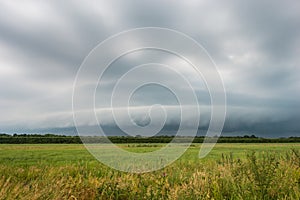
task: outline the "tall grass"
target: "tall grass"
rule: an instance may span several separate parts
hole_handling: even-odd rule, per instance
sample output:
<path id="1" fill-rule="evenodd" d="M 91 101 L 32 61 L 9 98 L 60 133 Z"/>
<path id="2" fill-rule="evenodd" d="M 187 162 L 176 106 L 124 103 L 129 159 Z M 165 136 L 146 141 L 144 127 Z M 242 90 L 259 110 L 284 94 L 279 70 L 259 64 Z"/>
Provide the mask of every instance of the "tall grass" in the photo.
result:
<path id="1" fill-rule="evenodd" d="M 97 163 L 81 162 L 57 166 L 50 165 L 22 166 L 16 166 L 0 164 L 0 199 L 217 199 L 288 199 L 300 199 L 300 154 L 299 150 L 293 149 L 285 154 L 278 154 L 267 152 L 248 152 L 245 159 L 234 158 L 234 154 L 223 154 L 216 160 L 211 160 L 206 162 L 184 161 L 179 161 L 168 167 L 160 171 L 142 174 L 132 174 L 116 171 Z"/>

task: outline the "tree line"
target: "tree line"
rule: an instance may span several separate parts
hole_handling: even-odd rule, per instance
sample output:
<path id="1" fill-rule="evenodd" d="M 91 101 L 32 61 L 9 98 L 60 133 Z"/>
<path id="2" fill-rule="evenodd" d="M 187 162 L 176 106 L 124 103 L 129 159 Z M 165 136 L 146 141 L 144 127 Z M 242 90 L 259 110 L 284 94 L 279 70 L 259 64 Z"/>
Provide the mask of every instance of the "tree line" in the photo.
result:
<path id="1" fill-rule="evenodd" d="M 112 143 L 170 143 L 174 138 L 174 136 L 163 136 L 143 137 L 139 135 L 135 137 L 129 136 L 111 136 L 107 138 L 96 136 L 87 136 L 83 137 L 75 136 L 57 135 L 51 134 L 15 134 L 11 135 L 3 133 L 0 136 L 0 144 L 73 144 L 92 143 L 103 143 L 108 142 L 108 138 Z M 226 137 L 222 136 L 218 139 L 217 143 L 296 143 L 300 142 L 300 137 L 276 138 L 265 138 L 257 137 L 254 135 L 249 136 L 245 135 L 246 136 Z M 177 138 L 175 142 L 189 142 L 191 139 L 191 137 L 179 137 L 179 139 Z M 198 136 L 193 139 L 193 143 L 201 143 L 205 140 L 203 136 Z M 212 141 L 215 141 L 216 138 L 212 138 Z"/>

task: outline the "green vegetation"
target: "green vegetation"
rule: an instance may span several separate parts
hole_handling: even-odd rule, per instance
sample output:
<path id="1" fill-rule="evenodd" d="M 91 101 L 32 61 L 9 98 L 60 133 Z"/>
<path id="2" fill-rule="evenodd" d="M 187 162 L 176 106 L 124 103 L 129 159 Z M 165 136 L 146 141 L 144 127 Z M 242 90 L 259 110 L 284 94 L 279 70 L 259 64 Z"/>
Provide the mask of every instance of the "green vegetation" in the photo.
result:
<path id="1" fill-rule="evenodd" d="M 217 144 L 207 158 L 200 160 L 198 156 L 200 144 L 193 144 L 181 158 L 171 165 L 159 171 L 142 174 L 132 174 L 120 172 L 106 167 L 93 158 L 81 144 L 62 144 L 16 145 L 10 144 L 0 145 L 0 199 L 300 199 L 300 143 L 290 143 L 288 144 Z M 119 144 L 124 149 L 137 152 L 141 152 L 158 149 L 164 144 Z"/>
<path id="2" fill-rule="evenodd" d="M 106 141 L 106 138 L 102 137 L 94 136 L 88 136 L 84 137 L 59 135 L 47 134 L 43 135 L 37 134 L 16 134 L 12 135 L 6 134 L 0 134 L 0 144 L 82 144 L 82 138 L 84 141 L 84 143 L 102 143 Z M 223 136 L 218 139 L 218 143 L 300 143 L 300 137 L 278 138 L 261 138 L 254 135 L 250 136 L 246 135 L 242 137 L 241 136 L 237 137 L 223 137 Z M 112 142 L 120 144 L 135 143 L 170 143 L 174 136 L 164 136 L 144 137 L 138 136 L 134 137 L 116 136 L 111 136 L 107 138 Z M 195 137 L 193 143 L 203 143 L 204 139 L 203 135 L 198 137 Z M 185 138 L 183 136 L 181 139 L 184 144 Z"/>

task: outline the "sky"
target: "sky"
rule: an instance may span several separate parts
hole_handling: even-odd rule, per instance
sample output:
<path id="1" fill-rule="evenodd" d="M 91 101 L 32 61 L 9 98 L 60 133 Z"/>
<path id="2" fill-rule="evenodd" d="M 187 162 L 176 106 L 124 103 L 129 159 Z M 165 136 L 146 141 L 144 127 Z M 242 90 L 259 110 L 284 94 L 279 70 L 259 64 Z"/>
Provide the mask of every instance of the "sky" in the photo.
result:
<path id="1" fill-rule="evenodd" d="M 0 132 L 15 133 L 52 133 L 70 134 L 75 132 L 72 107 L 72 96 L 74 80 L 82 62 L 94 47 L 109 37 L 122 31 L 142 27 L 161 27 L 179 31 L 189 36 L 203 46 L 215 63 L 223 80 L 227 98 L 227 113 L 222 135 L 238 135 L 253 134 L 263 137 L 277 137 L 300 136 L 300 2 L 295 0 L 211 1 L 197 0 L 181 1 L 142 1 L 138 0 L 82 1 L 71 0 L 61 1 L 56 0 L 50 1 L 17 1 L 2 0 L 0 7 Z M 108 104 L 114 85 L 125 72 L 138 64 L 155 62 L 166 63 L 175 68 L 185 75 L 195 89 L 201 110 L 200 130 L 204 133 L 209 124 L 211 113 L 210 97 L 203 79 L 186 63 L 173 55 L 155 50 L 137 51 L 121 58 L 112 64 L 104 76 L 105 86 L 97 91 L 96 100 L 97 115 L 101 118 L 101 123 L 110 134 L 119 133 Z M 148 111 L 150 105 L 159 104 L 164 106 L 168 114 L 163 131 L 173 134 L 180 122 L 179 106 L 175 96 L 168 89 L 155 85 L 149 85 L 138 89 L 129 100 L 132 120 L 138 125 L 144 126 L 149 123 Z M 164 68 L 157 67 L 151 76 L 164 80 L 175 87 L 183 86 Z M 90 127 L 92 133 L 96 125 L 94 121 L 82 119 L 80 126 Z M 123 88 L 133 84 L 136 79 L 132 78 L 125 83 Z M 82 91 L 89 91 L 88 85 L 81 85 Z M 128 110 L 120 107 L 120 116 Z M 89 100 L 83 95 L 80 100 L 84 102 Z M 139 78 L 150 74 L 140 72 Z M 125 94 L 119 94 L 122 101 Z"/>

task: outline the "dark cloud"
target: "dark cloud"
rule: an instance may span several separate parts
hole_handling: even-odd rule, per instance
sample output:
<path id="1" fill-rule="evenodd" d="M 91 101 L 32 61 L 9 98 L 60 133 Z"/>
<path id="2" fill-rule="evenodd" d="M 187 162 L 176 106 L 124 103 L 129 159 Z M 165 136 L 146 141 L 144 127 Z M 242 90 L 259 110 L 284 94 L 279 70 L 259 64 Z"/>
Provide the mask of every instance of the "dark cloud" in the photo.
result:
<path id="1" fill-rule="evenodd" d="M 19 2 L 5 1 L 0 2 L 0 109 L 2 113 L 0 117 L 0 131 L 35 132 L 52 131 L 73 133 L 72 104 L 72 88 L 76 73 L 85 56 L 99 43 L 111 35 L 132 28 L 150 26 L 164 27 L 179 30 L 191 36 L 206 48 L 218 66 L 226 87 L 228 102 L 228 111 L 223 134 L 253 133 L 264 137 L 300 135 L 299 121 L 300 117 L 300 82 L 299 78 L 300 70 L 300 2 L 291 0 L 261 1 L 191 1 L 185 2 L 163 1 L 125 1 L 115 0 L 93 2 L 73 1 L 53 1 L 41 3 L 34 1 Z M 199 102 L 203 109 L 200 125 L 201 132 L 208 127 L 211 112 L 209 95 L 204 83 L 186 63 L 180 63 L 177 58 L 164 52 L 148 51 L 131 53 L 111 65 L 103 80 L 104 86 L 97 92 L 97 108 L 105 110 L 109 104 L 108 100 L 115 83 L 121 75 L 133 66 L 154 61 L 168 64 L 172 66 L 178 65 L 178 70 L 188 78 L 196 89 Z M 161 88 L 147 87 L 138 91 L 131 100 L 131 106 L 143 106 L 159 103 L 168 106 L 178 105 L 173 95 Z M 177 128 L 179 122 L 178 113 L 171 112 L 163 131 L 172 132 Z M 87 83 L 80 88 L 87 94 L 80 97 L 82 102 L 89 102 L 88 95 L 95 90 L 87 75 Z M 168 76 L 168 71 L 158 70 L 154 77 L 167 79 L 168 83 L 180 87 L 179 81 Z M 137 112 L 134 120 L 137 124 L 146 125 L 149 120 L 144 116 L 145 111 Z M 115 124 L 109 116 L 105 122 L 108 132 L 115 132 Z M 83 121 L 82 126 L 95 126 L 94 122 Z M 125 83 L 124 88 L 134 83 L 134 79 Z M 139 73 L 140 78 L 148 75 Z"/>

